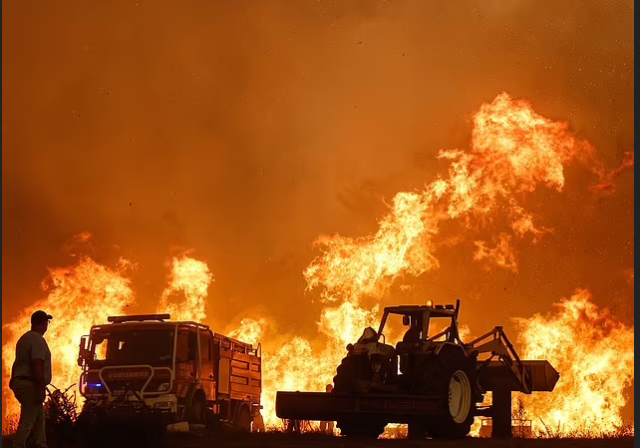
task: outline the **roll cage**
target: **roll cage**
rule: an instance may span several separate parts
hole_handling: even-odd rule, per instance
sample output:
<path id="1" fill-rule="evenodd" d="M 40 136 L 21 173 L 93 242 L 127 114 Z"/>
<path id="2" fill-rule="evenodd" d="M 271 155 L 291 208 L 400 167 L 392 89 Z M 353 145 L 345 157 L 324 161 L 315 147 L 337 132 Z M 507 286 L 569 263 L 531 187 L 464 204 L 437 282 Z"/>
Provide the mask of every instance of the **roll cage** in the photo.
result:
<path id="1" fill-rule="evenodd" d="M 416 305 L 385 307 L 384 312 L 377 335 L 378 339 L 384 337 L 383 333 L 387 320 L 390 315 L 402 315 L 404 325 L 413 325 L 414 320 L 421 329 L 422 339 L 426 341 L 434 341 L 445 335 L 447 342 L 458 342 L 464 345 L 459 336 L 458 323 L 458 318 L 460 307 L 460 300 L 456 300 L 456 305 L 449 304 L 447 305 L 433 305 L 430 300 L 426 305 Z M 429 331 L 430 321 L 433 318 L 447 318 L 451 319 L 451 324 L 443 331 L 431 337 L 427 337 Z"/>

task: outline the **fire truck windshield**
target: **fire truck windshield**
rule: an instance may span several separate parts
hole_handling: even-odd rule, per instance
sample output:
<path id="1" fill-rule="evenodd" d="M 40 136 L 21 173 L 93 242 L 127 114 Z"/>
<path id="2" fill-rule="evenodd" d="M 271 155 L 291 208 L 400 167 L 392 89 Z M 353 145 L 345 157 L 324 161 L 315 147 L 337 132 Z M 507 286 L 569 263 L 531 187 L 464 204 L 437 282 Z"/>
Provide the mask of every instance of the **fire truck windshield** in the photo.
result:
<path id="1" fill-rule="evenodd" d="M 174 341 L 174 331 L 169 329 L 111 329 L 93 333 L 92 338 L 94 356 L 90 364 L 97 366 L 130 365 L 148 365 L 159 367 L 164 366 L 168 367 L 172 365 Z"/>

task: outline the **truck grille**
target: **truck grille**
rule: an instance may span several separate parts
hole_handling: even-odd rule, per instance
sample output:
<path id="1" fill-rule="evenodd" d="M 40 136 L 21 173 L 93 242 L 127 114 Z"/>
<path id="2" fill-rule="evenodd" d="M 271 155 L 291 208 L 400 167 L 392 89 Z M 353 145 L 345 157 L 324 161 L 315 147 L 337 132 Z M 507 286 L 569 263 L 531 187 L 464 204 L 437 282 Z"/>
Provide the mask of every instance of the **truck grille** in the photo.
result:
<path id="1" fill-rule="evenodd" d="M 155 371 L 148 367 L 120 367 L 118 368 L 111 368 L 103 370 L 102 376 L 107 387 L 113 392 L 126 390 L 140 392 L 151 375 L 154 375 L 144 392 L 156 392 L 161 385 L 169 382 L 171 376 L 170 372 L 164 369 Z"/>

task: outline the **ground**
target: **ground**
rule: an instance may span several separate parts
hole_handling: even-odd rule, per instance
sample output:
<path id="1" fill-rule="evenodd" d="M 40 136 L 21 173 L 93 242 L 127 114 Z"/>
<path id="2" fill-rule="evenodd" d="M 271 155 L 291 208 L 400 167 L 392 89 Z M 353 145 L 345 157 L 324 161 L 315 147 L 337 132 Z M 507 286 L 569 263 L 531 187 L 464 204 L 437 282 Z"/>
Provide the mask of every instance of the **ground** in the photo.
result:
<path id="1" fill-rule="evenodd" d="M 188 436 L 170 436 L 154 447 L 159 448 L 239 448 L 243 447 L 262 448 L 322 448 L 326 447 L 345 448 L 410 448 L 414 447 L 437 448 L 503 448 L 563 448 L 567 447 L 576 448 L 632 448 L 634 444 L 634 438 L 606 439 L 527 439 L 498 440 L 490 439 L 474 439 L 470 438 L 463 441 L 439 441 L 427 440 L 421 441 L 399 440 L 361 440 L 322 436 L 312 434 L 300 435 L 275 433 L 269 434 L 233 435 L 212 438 Z M 11 448 L 10 441 L 3 438 L 2 447 Z M 118 444 L 117 448 L 123 448 L 123 444 Z"/>

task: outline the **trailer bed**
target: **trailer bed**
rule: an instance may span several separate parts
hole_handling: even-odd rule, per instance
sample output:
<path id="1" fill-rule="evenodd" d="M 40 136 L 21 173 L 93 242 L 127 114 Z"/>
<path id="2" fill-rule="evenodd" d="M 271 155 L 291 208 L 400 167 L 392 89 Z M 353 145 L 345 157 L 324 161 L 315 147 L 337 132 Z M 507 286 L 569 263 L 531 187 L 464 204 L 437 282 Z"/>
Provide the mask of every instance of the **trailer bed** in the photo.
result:
<path id="1" fill-rule="evenodd" d="M 438 415 L 442 411 L 443 401 L 439 396 L 392 394 L 342 394 L 319 392 L 290 392 L 278 391 L 276 399 L 276 414 L 279 418 L 318 421 L 336 421 L 342 417 L 356 414 L 363 415 L 384 415 L 387 423 L 405 423 L 416 416 Z"/>

